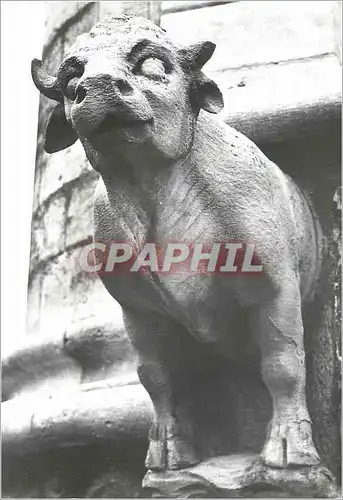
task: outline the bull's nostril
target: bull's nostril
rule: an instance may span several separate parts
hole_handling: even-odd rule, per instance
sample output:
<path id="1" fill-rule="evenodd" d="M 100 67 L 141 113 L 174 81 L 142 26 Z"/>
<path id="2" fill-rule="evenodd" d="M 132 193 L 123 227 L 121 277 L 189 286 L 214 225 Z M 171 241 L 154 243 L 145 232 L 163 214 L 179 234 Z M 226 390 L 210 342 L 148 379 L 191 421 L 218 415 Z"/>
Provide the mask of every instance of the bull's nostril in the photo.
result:
<path id="1" fill-rule="evenodd" d="M 85 99 L 87 92 L 85 88 L 81 85 L 79 85 L 76 91 L 76 103 L 80 103 Z"/>
<path id="2" fill-rule="evenodd" d="M 117 89 L 119 90 L 121 94 L 125 95 L 133 93 L 133 89 L 129 83 L 125 80 L 121 79 L 118 79 L 116 82 Z"/>

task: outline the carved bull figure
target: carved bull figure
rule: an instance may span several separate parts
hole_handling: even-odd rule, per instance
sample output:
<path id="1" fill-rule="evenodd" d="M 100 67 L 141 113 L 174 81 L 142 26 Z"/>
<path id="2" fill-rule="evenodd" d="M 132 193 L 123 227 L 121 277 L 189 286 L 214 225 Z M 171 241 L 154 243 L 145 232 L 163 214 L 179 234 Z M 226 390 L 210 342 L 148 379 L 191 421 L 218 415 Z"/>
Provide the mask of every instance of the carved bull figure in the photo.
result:
<path id="1" fill-rule="evenodd" d="M 164 30 L 143 18 L 125 15 L 108 18 L 96 24 L 89 33 L 79 36 L 61 64 L 56 77 L 47 75 L 40 61 L 32 60 L 32 72 L 34 83 L 43 95 L 58 102 L 47 125 L 45 147 L 49 154 L 66 148 L 79 139 L 93 168 L 100 173 L 94 206 L 94 239 L 103 242 L 128 242 L 139 252 L 147 241 L 165 244 L 171 241 L 252 243 L 263 269 L 259 276 L 193 273 L 185 277 L 177 272 L 161 274 L 153 272 L 105 274 L 101 277 L 107 290 L 122 306 L 125 325 L 137 355 L 139 378 L 151 397 L 155 412 L 146 464 L 149 469 L 158 470 L 185 468 L 199 460 L 192 441 L 191 423 L 183 421 L 175 380 L 179 360 L 172 360 L 171 340 L 177 332 L 216 349 L 225 357 L 238 356 L 231 340 L 240 333 L 229 328 L 233 320 L 241 310 L 249 322 L 252 337 L 259 348 L 262 376 L 271 396 L 273 411 L 261 457 L 265 464 L 274 467 L 314 465 L 320 461 L 312 439 L 311 423 L 305 397 L 305 364 L 302 305 L 311 299 L 321 265 L 320 228 L 312 209 L 297 186 L 247 138 L 214 116 L 223 106 L 222 96 L 216 84 L 201 71 L 214 52 L 215 45 L 208 41 L 185 47 L 177 46 L 169 40 Z"/>

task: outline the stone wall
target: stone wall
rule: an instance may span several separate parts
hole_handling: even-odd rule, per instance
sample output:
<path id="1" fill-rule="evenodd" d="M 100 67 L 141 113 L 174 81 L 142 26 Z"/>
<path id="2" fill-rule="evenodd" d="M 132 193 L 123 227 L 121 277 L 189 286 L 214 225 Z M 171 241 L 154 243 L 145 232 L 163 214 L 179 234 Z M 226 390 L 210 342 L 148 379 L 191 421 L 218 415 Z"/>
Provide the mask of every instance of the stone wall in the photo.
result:
<path id="1" fill-rule="evenodd" d="M 27 328 L 27 335 L 57 341 L 76 340 L 68 343 L 68 348 L 74 357 L 80 358 L 77 345 L 79 336 L 89 339 L 93 337 L 95 344 L 100 345 L 99 336 L 117 338 L 119 345 L 114 350 L 120 350 L 123 357 L 123 349 L 129 351 L 129 346 L 121 339 L 122 323 L 120 307 L 107 293 L 98 279 L 93 278 L 81 272 L 76 264 L 81 248 L 92 236 L 92 208 L 94 189 L 99 175 L 91 169 L 79 142 L 66 150 L 50 155 L 46 153 L 43 148 L 46 123 L 54 103 L 41 96 L 36 164 L 28 301 Z M 48 6 L 46 32 L 46 41 L 43 51 L 43 60 L 48 72 L 54 75 L 66 51 L 80 33 L 88 31 L 96 21 L 109 13 L 134 12 L 158 21 L 159 17 L 159 3 L 141 2 L 46 2 Z M 128 361 L 123 368 L 125 372 L 130 369 Z M 74 376 L 72 381 L 80 382 Z M 81 373 L 82 381 L 86 375 Z M 81 371 L 88 370 L 81 366 Z M 126 357 L 131 358 L 130 351 Z M 101 370 L 102 378 L 105 372 Z"/>

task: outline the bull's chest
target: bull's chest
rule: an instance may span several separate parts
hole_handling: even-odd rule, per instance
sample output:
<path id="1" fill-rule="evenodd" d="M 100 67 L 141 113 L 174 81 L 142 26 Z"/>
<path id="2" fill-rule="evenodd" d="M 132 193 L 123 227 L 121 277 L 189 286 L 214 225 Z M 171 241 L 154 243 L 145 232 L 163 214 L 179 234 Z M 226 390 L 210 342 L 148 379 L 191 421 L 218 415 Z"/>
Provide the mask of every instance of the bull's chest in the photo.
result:
<path id="1" fill-rule="evenodd" d="M 234 313 L 235 305 L 234 292 L 231 297 L 227 286 L 224 294 L 222 285 L 216 276 L 208 275 L 190 269 L 190 259 L 186 258 L 181 267 L 173 264 L 164 268 L 167 251 L 172 252 L 171 246 L 181 244 L 192 253 L 195 244 L 204 244 L 219 240 L 221 229 L 211 210 L 205 210 L 200 199 L 188 204 L 167 203 L 162 199 L 153 213 L 149 214 L 133 201 L 112 220 L 112 232 L 106 237 L 113 241 L 126 242 L 133 250 L 133 255 L 128 266 L 124 266 L 125 272 L 109 273 L 101 277 L 108 290 L 123 307 L 136 308 L 145 312 L 158 311 L 166 314 L 178 320 L 205 340 L 209 340 L 209 332 L 218 332 L 223 324 L 227 325 L 230 315 Z M 139 267 L 137 260 L 142 252 L 146 254 L 144 261 Z M 178 254 L 177 248 L 173 254 Z M 157 269 L 155 258 L 157 254 Z"/>
<path id="2" fill-rule="evenodd" d="M 124 242 L 134 249 L 133 261 L 148 244 L 165 250 L 170 244 L 182 244 L 189 246 L 198 244 L 211 246 L 215 242 L 238 242 L 237 225 L 234 218 L 227 215 L 231 212 L 230 197 L 227 197 L 224 214 L 222 199 L 216 192 L 216 184 L 211 184 L 211 193 L 206 183 L 182 183 L 172 182 L 162 193 L 158 193 L 152 206 L 141 202 L 136 194 L 117 185 L 110 189 L 108 211 L 99 218 L 97 237 L 104 241 Z M 164 272 L 153 268 L 148 265 L 144 265 L 133 270 L 127 265 L 126 272 L 105 274 L 102 279 L 109 292 L 122 306 L 144 312 L 161 312 L 179 321 L 202 340 L 216 340 L 235 317 L 242 302 L 251 286 L 239 277 L 222 277 L 215 274 L 206 274 L 190 271 L 186 264 L 184 272 L 180 272 L 177 265 Z"/>
<path id="3" fill-rule="evenodd" d="M 204 341 L 216 340 L 227 328 L 231 318 L 235 317 L 237 306 L 234 287 L 223 286 L 215 277 L 202 274 L 173 273 L 167 273 L 151 271 L 150 266 L 145 266 L 136 271 L 128 271 L 122 274 L 103 276 L 103 282 L 113 297 L 124 307 L 137 310 L 148 314 L 156 312 L 172 318 L 187 327 L 195 336 Z"/>

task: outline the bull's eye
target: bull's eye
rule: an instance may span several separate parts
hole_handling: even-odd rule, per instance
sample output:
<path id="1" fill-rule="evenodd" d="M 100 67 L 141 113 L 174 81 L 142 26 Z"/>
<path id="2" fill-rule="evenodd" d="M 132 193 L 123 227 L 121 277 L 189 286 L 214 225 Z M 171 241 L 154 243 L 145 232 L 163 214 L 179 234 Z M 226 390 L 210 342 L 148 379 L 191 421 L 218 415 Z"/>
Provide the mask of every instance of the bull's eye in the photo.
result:
<path id="1" fill-rule="evenodd" d="M 166 73 L 164 64 L 160 59 L 151 57 L 146 59 L 141 63 L 140 68 L 140 73 L 150 78 L 155 79 L 162 79 L 164 78 Z"/>
<path id="2" fill-rule="evenodd" d="M 65 91 L 67 98 L 73 101 L 76 99 L 76 90 L 77 84 L 79 80 L 79 77 L 74 77 L 70 79 L 66 87 L 66 91 Z"/>

